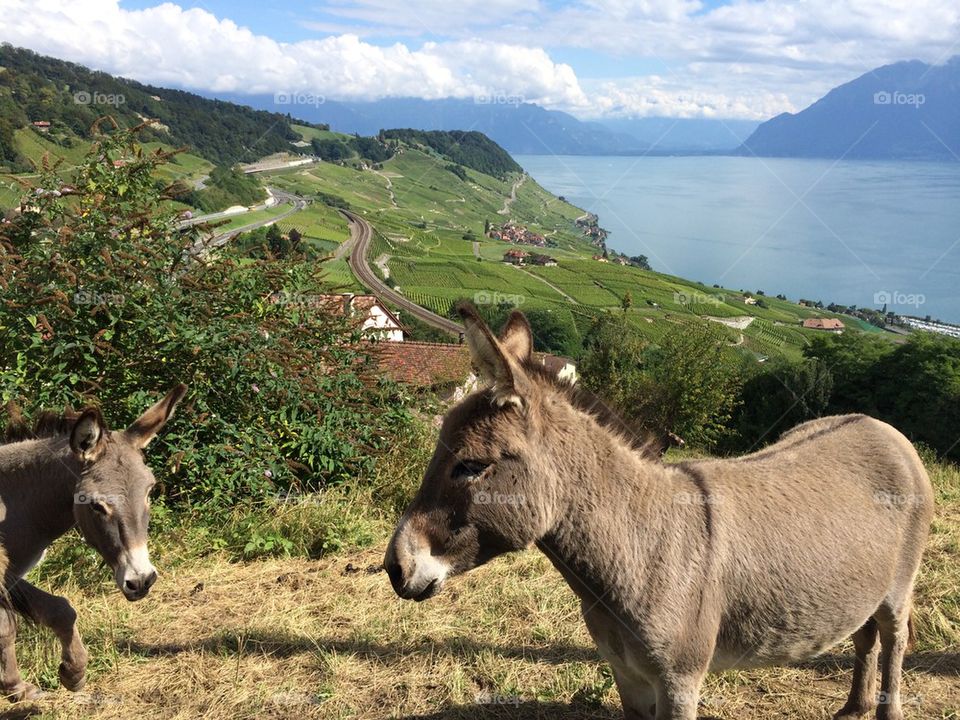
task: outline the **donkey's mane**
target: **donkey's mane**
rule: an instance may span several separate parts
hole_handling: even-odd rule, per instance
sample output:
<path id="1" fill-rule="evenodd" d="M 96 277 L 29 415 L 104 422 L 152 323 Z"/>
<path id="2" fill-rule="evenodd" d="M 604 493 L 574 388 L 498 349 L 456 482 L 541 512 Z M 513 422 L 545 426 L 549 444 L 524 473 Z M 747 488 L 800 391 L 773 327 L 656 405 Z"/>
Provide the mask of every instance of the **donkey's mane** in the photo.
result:
<path id="1" fill-rule="evenodd" d="M 523 365 L 523 371 L 540 379 L 561 393 L 575 407 L 591 416 L 603 427 L 611 431 L 627 443 L 633 449 L 649 459 L 659 460 L 661 456 L 661 444 L 653 432 L 648 429 L 635 427 L 630 424 L 619 415 L 600 397 L 580 384 L 574 384 L 560 379 L 557 375 L 542 364 L 533 359 L 528 359 Z"/>
<path id="2" fill-rule="evenodd" d="M 7 408 L 8 420 L 0 444 L 7 444 L 35 439 L 52 438 L 70 433 L 82 413 L 67 407 L 62 412 L 48 411 L 41 411 L 32 426 L 23 416 L 18 408 L 11 403 Z"/>

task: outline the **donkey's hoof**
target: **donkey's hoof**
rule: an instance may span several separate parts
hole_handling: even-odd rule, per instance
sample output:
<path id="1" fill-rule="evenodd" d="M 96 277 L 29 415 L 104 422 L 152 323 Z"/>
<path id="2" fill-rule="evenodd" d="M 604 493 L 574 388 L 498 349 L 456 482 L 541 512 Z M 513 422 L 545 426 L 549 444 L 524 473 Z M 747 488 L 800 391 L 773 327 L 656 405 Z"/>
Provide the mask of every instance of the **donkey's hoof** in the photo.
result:
<path id="1" fill-rule="evenodd" d="M 6 690 L 2 691 L 4 695 L 12 703 L 33 701 L 42 698 L 46 693 L 36 686 L 29 683 L 21 683 L 12 690 Z"/>
<path id="2" fill-rule="evenodd" d="M 81 668 L 78 670 L 71 670 L 65 663 L 61 663 L 59 667 L 59 677 L 62 685 L 68 690 L 74 692 L 78 691 L 83 688 L 86 682 L 85 669 Z"/>
<path id="3" fill-rule="evenodd" d="M 872 714 L 876 707 L 877 706 L 863 707 L 851 706 L 847 705 L 839 711 L 833 716 L 833 720 L 859 720 Z"/>

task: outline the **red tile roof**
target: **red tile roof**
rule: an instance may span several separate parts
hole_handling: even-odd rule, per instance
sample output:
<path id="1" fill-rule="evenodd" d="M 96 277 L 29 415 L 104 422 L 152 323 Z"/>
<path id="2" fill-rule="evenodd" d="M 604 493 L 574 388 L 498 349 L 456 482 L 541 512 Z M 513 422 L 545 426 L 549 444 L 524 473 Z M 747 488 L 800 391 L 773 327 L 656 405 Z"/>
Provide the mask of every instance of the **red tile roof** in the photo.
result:
<path id="1" fill-rule="evenodd" d="M 472 371 L 470 354 L 466 345 L 407 341 L 403 342 L 382 342 L 377 345 L 377 356 L 380 369 L 386 376 L 397 382 L 426 388 L 452 384 L 460 384 L 468 378 Z"/>
<path id="2" fill-rule="evenodd" d="M 809 329 L 832 330 L 841 330 L 845 328 L 843 322 L 835 318 L 811 318 L 803 320 L 803 327 Z"/>

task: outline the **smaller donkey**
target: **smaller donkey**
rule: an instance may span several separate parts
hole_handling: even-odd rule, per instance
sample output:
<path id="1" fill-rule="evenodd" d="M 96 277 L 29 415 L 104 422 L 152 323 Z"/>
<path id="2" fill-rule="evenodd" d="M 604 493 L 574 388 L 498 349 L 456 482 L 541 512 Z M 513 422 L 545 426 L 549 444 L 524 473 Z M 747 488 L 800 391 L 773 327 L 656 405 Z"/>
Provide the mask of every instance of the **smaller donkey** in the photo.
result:
<path id="1" fill-rule="evenodd" d="M 144 598 L 158 577 L 147 552 L 149 497 L 155 480 L 141 453 L 172 415 L 188 388 L 181 383 L 123 431 L 109 431 L 98 408 L 88 408 L 79 413 L 43 414 L 32 432 L 15 418 L 6 430 L 6 444 L 0 445 L 0 571 L 3 575 L 3 591 L 0 595 L 0 692 L 12 701 L 31 700 L 42 694 L 37 687 L 21 680 L 15 654 L 15 612 L 54 631 L 61 643 L 63 652 L 58 676 L 65 687 L 76 692 L 83 686 L 88 655 L 76 628 L 76 613 L 66 599 L 48 594 L 21 578 L 40 561 L 48 545 L 77 525 L 85 539 L 112 568 L 117 586 L 130 602 Z"/>

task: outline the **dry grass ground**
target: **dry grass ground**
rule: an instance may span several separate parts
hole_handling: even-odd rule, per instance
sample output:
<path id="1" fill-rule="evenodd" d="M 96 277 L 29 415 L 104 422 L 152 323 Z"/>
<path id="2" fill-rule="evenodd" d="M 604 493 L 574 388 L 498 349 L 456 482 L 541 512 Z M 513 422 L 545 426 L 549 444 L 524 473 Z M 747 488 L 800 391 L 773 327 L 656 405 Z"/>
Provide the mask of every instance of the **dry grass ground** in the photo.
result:
<path id="1" fill-rule="evenodd" d="M 398 601 L 380 567 L 385 536 L 368 549 L 345 552 L 318 561 L 287 559 L 231 564 L 218 555 L 177 561 L 161 578 L 148 600 L 130 605 L 105 581 L 97 587 L 68 585 L 57 589 L 75 601 L 92 659 L 87 689 L 74 695 L 55 686 L 58 648 L 47 633 L 24 627 L 18 647 L 26 675 L 52 691 L 38 703 L 11 706 L 3 717 L 104 718 L 427 718 L 436 720 L 546 718 L 620 718 L 619 702 L 608 669 L 600 661 L 580 619 L 577 601 L 544 557 L 532 551 L 503 558 L 454 581 L 436 599 L 420 604 Z M 921 642 L 908 660 L 905 682 L 908 718 L 960 719 L 960 471 L 942 468 L 935 471 L 941 506 L 918 590 L 917 624 Z M 841 706 L 850 681 L 851 657 L 847 647 L 802 667 L 712 675 L 704 688 L 701 718 L 824 720 Z"/>

